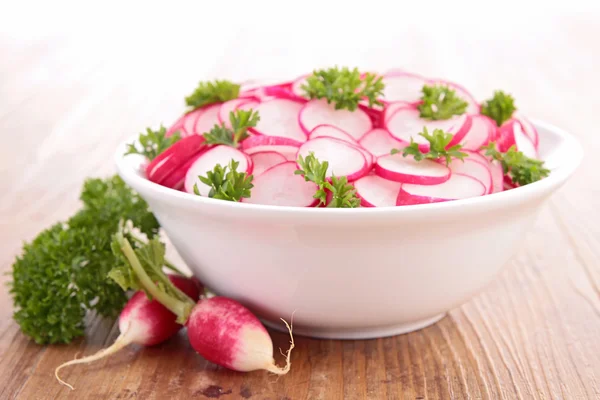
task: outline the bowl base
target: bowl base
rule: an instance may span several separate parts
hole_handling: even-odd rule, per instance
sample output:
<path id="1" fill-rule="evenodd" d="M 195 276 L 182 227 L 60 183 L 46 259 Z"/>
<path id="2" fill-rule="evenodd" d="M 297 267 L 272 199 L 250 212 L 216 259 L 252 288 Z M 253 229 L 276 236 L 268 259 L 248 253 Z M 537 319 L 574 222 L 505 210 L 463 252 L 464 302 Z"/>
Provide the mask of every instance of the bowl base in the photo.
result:
<path id="1" fill-rule="evenodd" d="M 418 330 L 424 328 L 437 322 L 444 317 L 447 313 L 442 313 L 433 317 L 421 320 L 400 324 L 361 329 L 326 329 L 294 327 L 293 332 L 294 335 L 323 339 L 357 340 L 358 339 L 373 339 L 394 336 Z M 268 327 L 278 331 L 287 333 L 287 330 L 281 321 L 274 322 L 269 320 L 261 319 L 262 322 Z"/>

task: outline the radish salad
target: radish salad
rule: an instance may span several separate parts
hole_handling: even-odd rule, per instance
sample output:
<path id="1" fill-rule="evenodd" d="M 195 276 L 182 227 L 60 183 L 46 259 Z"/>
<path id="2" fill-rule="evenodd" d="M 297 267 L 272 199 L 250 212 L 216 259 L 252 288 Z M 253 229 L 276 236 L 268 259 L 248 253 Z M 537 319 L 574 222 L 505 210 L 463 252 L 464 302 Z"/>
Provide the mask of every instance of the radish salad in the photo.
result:
<path id="1" fill-rule="evenodd" d="M 440 202 L 488 195 L 531 183 L 546 177 L 550 172 L 538 158 L 539 137 L 535 126 L 517 110 L 512 96 L 499 90 L 481 104 L 462 86 L 449 81 L 424 77 L 413 73 L 395 70 L 386 74 L 362 73 L 356 69 L 334 67 L 320 70 L 289 81 L 270 84 L 238 84 L 224 80 L 202 82 L 186 100 L 189 110 L 170 127 L 140 135 L 139 144 L 130 144 L 128 153 L 144 154 L 148 161 L 145 168 L 146 177 L 154 183 L 193 194 L 228 201 L 278 206 L 351 208 L 358 207 L 387 207 Z"/>

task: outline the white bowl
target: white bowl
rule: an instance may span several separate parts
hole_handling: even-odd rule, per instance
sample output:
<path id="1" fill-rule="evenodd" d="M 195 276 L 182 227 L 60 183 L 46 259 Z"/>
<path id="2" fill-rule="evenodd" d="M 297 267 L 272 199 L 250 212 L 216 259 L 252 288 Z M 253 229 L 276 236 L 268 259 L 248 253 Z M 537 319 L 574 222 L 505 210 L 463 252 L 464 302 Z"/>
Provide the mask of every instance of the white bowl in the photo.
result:
<path id="1" fill-rule="evenodd" d="M 422 328 L 439 320 L 449 310 L 467 301 L 490 283 L 517 249 L 546 199 L 572 175 L 582 159 L 582 148 L 571 135 L 546 123 L 536 122 L 540 137 L 540 155 L 552 171 L 548 178 L 513 190 L 476 198 L 433 204 L 383 208 L 324 209 L 268 206 L 221 201 L 176 191 L 153 183 L 145 179 L 140 156 L 124 156 L 125 143 L 115 152 L 119 175 L 146 200 L 180 255 L 197 277 L 216 293 L 236 299 L 251 309 L 268 325 L 282 329 L 279 318 L 289 319 L 294 312 L 294 333 L 315 337 L 346 339 L 371 338 L 400 334 Z"/>

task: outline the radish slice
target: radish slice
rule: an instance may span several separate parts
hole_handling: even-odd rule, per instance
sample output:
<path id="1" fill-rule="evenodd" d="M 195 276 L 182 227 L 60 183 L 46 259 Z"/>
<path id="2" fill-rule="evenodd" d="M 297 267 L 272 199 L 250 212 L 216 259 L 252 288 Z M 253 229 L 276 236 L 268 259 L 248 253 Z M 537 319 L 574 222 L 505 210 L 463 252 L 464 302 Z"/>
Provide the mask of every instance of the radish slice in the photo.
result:
<path id="1" fill-rule="evenodd" d="M 420 145 L 421 150 L 428 151 L 429 147 L 429 142 L 423 137 L 418 134 L 423 131 L 423 127 L 426 126 L 431 135 L 434 129 L 441 129 L 445 132 L 453 134 L 454 137 L 449 145 L 457 144 L 468 131 L 471 125 L 471 119 L 465 114 L 446 120 L 430 120 L 421 118 L 419 110 L 415 107 L 411 106 L 398 109 L 388 120 L 386 126 L 391 135 L 398 140 L 405 142 L 410 142 L 411 138 Z"/>
<path id="2" fill-rule="evenodd" d="M 163 185 L 165 180 L 178 168 L 195 155 L 205 149 L 204 139 L 202 136 L 192 135 L 179 140 L 151 161 L 146 168 L 146 176 L 151 181 Z"/>
<path id="3" fill-rule="evenodd" d="M 224 167 L 228 165 L 231 160 L 239 162 L 237 171 L 251 173 L 253 165 L 251 159 L 244 153 L 232 147 L 223 145 L 219 145 L 212 148 L 204 153 L 191 165 L 186 174 L 185 181 L 185 190 L 190 193 L 194 193 L 194 184 L 197 184 L 201 196 L 208 196 L 211 187 L 203 183 L 198 179 L 198 175 L 205 176 L 208 171 L 212 171 L 214 167 L 218 164 Z"/>
<path id="4" fill-rule="evenodd" d="M 485 163 L 478 161 L 478 157 L 471 157 L 471 155 L 475 154 L 479 157 L 479 154 L 468 151 L 464 151 L 469 153 L 469 157 L 467 157 L 463 160 L 457 159 L 453 159 L 449 166 L 449 167 L 453 174 L 460 174 L 469 176 L 478 180 L 486 187 L 486 194 L 492 193 L 493 189 L 492 176 L 490 167 L 488 161 L 484 158 Z"/>
<path id="5" fill-rule="evenodd" d="M 298 78 L 294 81 L 293 82 L 291 86 L 291 90 L 293 94 L 301 98 L 305 98 L 306 96 L 304 91 L 301 87 L 305 84 L 306 84 L 306 79 L 309 75 L 305 75 Z"/>
<path id="6" fill-rule="evenodd" d="M 296 160 L 296 154 L 301 143 L 292 139 L 272 136 L 256 135 L 258 136 L 253 136 L 246 139 L 241 143 L 243 150 L 248 154 L 253 154 L 259 152 L 270 151 L 274 151 L 283 155 L 287 160 L 294 161 Z"/>
<path id="7" fill-rule="evenodd" d="M 221 103 L 216 103 L 203 108 L 204 112 L 199 115 L 194 126 L 194 133 L 200 135 L 210 131 L 216 124 L 219 124 L 218 114 L 221 107 Z"/>
<path id="8" fill-rule="evenodd" d="M 312 139 L 303 144 L 298 151 L 298 156 L 306 157 L 312 152 L 317 159 L 328 161 L 329 165 L 326 176 L 331 177 L 332 175 L 339 176 L 346 176 L 349 182 L 362 177 L 367 173 L 370 166 L 368 161 L 360 150 L 355 146 L 338 139 L 326 137 L 319 137 L 321 138 Z"/>
<path id="9" fill-rule="evenodd" d="M 183 117 L 183 131 L 184 131 L 182 136 L 189 136 L 195 134 L 195 125 L 197 120 L 202 113 L 204 113 L 204 109 L 200 108 L 193 111 L 186 113 Z"/>
<path id="10" fill-rule="evenodd" d="M 435 161 L 425 159 L 420 161 L 416 161 L 411 156 L 405 157 L 399 153 L 391 155 L 380 156 L 377 160 L 375 167 L 376 174 L 386 179 L 404 183 L 410 183 L 422 185 L 436 185 L 445 182 L 450 178 L 451 172 L 449 168 Z"/>
<path id="11" fill-rule="evenodd" d="M 184 115 L 178 118 L 167 131 L 166 135 L 164 136 L 168 137 L 172 136 L 176 131 L 180 131 L 181 135 L 181 137 L 183 137 L 187 136 L 185 133 L 184 127 L 185 113 Z"/>
<path id="12" fill-rule="evenodd" d="M 385 75 L 382 81 L 385 86 L 383 91 L 384 99 L 387 103 L 401 101 L 412 103 L 420 101 L 422 94 L 422 88 L 428 82 L 425 78 L 415 74 L 404 72 L 394 72 Z"/>
<path id="13" fill-rule="evenodd" d="M 359 140 L 365 133 L 372 129 L 373 125 L 371 120 L 367 113 L 363 111 L 360 107 L 353 111 L 345 110 L 347 109 L 336 110 L 333 104 L 328 104 L 326 100 L 312 100 L 306 103 L 299 114 L 299 121 L 302 128 L 307 134 L 319 125 L 328 124 L 337 127 L 352 136 L 355 140 Z"/>
<path id="14" fill-rule="evenodd" d="M 407 102 L 401 101 L 395 101 L 397 102 L 392 102 L 387 104 L 383 112 L 383 119 L 384 125 L 385 125 L 390 117 L 399 109 L 412 106 L 412 104 Z"/>
<path id="15" fill-rule="evenodd" d="M 312 182 L 308 182 L 300 175 L 293 174 L 297 169 L 297 164 L 293 161 L 283 163 L 279 164 L 265 171 L 253 180 L 254 187 L 251 191 L 251 197 L 242 199 L 242 202 L 247 203 L 266 205 L 306 207 L 310 207 L 316 204 L 317 200 L 314 196 L 318 186 Z"/>
<path id="16" fill-rule="evenodd" d="M 457 96 L 467 102 L 468 104 L 466 111 L 467 114 L 480 114 L 480 105 L 471 94 L 462 86 L 452 82 L 438 79 L 428 81 L 428 85 L 442 85 L 454 90 Z"/>
<path id="17" fill-rule="evenodd" d="M 367 175 L 355 181 L 354 185 L 357 191 L 357 195 L 361 198 L 361 205 L 365 207 L 388 207 L 396 205 L 396 201 L 400 187 L 402 184 L 398 182 L 387 180 L 376 175 Z"/>
<path id="18" fill-rule="evenodd" d="M 319 137 L 331 137 L 356 145 L 358 145 L 359 142 L 347 133 L 344 131 L 332 125 L 324 124 L 316 126 L 309 134 L 307 138 L 312 139 Z"/>
<path id="19" fill-rule="evenodd" d="M 187 161 L 182 165 L 178 167 L 167 177 L 160 183 L 163 186 L 178 190 L 182 189 L 184 186 L 185 179 L 187 172 L 191 166 L 201 155 L 201 153 L 194 156 Z"/>
<path id="20" fill-rule="evenodd" d="M 292 139 L 301 142 L 306 141 L 306 135 L 301 128 L 298 122 L 298 115 L 303 107 L 303 103 L 289 99 L 278 98 L 262 102 L 255 108 L 260 116 L 260 120 L 255 128 L 250 129 L 253 133 L 271 136 L 275 136 Z"/>
<path id="21" fill-rule="evenodd" d="M 538 158 L 537 150 L 533 142 L 525 133 L 522 125 L 517 119 L 511 119 L 500 127 L 498 131 L 498 146 L 500 151 L 505 152 L 512 146 L 515 145 L 517 150 L 522 152 L 526 156 L 532 158 Z"/>
<path id="22" fill-rule="evenodd" d="M 460 142 L 464 150 L 477 150 L 484 146 L 495 137 L 496 129 L 496 124 L 489 117 L 482 115 L 474 115 L 470 117 L 472 122 L 470 128 Z"/>
<path id="23" fill-rule="evenodd" d="M 480 196 L 485 195 L 485 188 L 483 184 L 476 179 L 469 176 L 458 174 L 452 174 L 451 178 L 442 184 L 434 185 L 402 184 L 398 194 L 396 205 L 400 206 L 405 205 L 423 204 L 448 201 Z"/>
<path id="24" fill-rule="evenodd" d="M 539 143 L 539 136 L 537 130 L 533 124 L 526 118 L 518 112 L 514 112 L 513 118 L 517 120 L 521 123 L 523 131 L 529 138 L 533 143 L 536 149 L 538 149 Z"/>
<path id="25" fill-rule="evenodd" d="M 490 167 L 492 179 L 492 193 L 502 192 L 504 189 L 503 179 L 504 175 L 502 165 L 497 161 L 490 162 Z"/>
<path id="26" fill-rule="evenodd" d="M 265 151 L 252 154 L 250 157 L 253 163 L 253 175 L 257 176 L 261 174 L 268 169 L 274 166 L 287 161 L 285 157 L 281 154 L 273 151 Z"/>
<path id="27" fill-rule="evenodd" d="M 230 120 L 230 113 L 234 111 L 239 109 L 248 110 L 256 107 L 260 103 L 252 98 L 238 98 L 226 102 L 222 104 L 219 110 L 217 118 L 220 125 L 224 123 L 226 127 L 231 127 Z"/>
<path id="28" fill-rule="evenodd" d="M 406 142 L 400 142 L 391 136 L 387 130 L 378 128 L 372 130 L 362 137 L 359 142 L 361 146 L 371 153 L 373 156 L 377 157 L 390 154 L 391 150 L 395 148 L 400 149 L 406 146 Z"/>

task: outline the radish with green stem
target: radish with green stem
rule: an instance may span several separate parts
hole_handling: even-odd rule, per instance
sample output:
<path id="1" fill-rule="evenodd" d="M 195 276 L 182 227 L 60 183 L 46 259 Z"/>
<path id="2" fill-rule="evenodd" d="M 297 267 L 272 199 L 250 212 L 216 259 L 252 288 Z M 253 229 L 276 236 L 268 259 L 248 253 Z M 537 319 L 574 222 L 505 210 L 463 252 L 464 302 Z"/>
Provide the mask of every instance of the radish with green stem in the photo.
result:
<path id="1" fill-rule="evenodd" d="M 160 266 L 164 263 L 163 258 L 158 257 L 151 258 L 146 255 L 153 252 L 145 247 L 134 249 L 120 231 L 114 236 L 113 247 L 121 250 L 125 263 L 113 274 L 120 277 L 119 284 L 136 289 L 141 288 L 177 316 L 177 321 L 187 326 L 187 334 L 191 345 L 201 356 L 214 363 L 233 370 L 245 372 L 257 370 L 266 370 L 275 374 L 282 375 L 288 373 L 291 366 L 290 357 L 294 344 L 291 326 L 282 319 L 290 333 L 291 341 L 286 354 L 286 365 L 282 368 L 277 366 L 273 357 L 273 346 L 270 336 L 256 316 L 243 306 L 234 300 L 218 296 L 207 299 L 201 299 L 198 303 L 186 296 L 180 296 L 175 287 L 165 283 L 165 275 Z M 152 246 L 151 242 L 146 246 Z"/>

